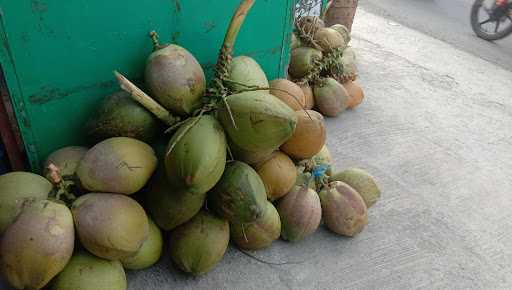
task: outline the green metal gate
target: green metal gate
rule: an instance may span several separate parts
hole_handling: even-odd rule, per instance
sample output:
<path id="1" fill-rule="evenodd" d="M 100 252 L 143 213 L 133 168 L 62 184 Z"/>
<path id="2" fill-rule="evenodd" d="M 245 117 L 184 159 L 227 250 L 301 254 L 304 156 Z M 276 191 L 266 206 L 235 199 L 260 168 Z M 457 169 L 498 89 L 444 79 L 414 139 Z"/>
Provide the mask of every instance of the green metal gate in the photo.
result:
<path id="1" fill-rule="evenodd" d="M 108 1 L 98 0 L 0 0 L 0 35 L 1 41 L 0 60 L 32 170 L 38 170 L 41 162 L 50 152 L 63 146 L 84 144 L 83 124 L 92 113 L 102 97 L 118 89 L 112 73 L 115 68 L 133 79 L 141 79 L 146 57 L 151 53 L 151 42 L 148 36 L 148 31 L 157 30 L 162 42 L 172 42 L 185 47 L 195 55 L 210 76 L 227 26 L 239 0 L 112 0 Z M 242 29 L 235 53 L 252 56 L 261 64 L 270 79 L 284 75 L 288 58 L 288 45 L 294 0 L 257 0 Z"/>

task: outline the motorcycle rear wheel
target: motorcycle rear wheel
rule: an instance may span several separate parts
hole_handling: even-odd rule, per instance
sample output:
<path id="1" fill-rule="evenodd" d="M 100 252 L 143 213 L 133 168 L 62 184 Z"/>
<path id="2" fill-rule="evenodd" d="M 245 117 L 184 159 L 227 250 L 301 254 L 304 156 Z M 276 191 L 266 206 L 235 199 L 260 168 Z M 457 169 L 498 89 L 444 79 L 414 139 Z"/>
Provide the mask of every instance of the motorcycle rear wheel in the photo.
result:
<path id="1" fill-rule="evenodd" d="M 487 16 L 482 22 L 479 18 L 479 13 L 484 12 L 485 14 L 487 8 L 484 5 L 485 0 L 476 0 L 473 5 L 471 11 L 471 23 L 473 30 L 477 36 L 485 40 L 492 41 L 501 39 L 511 34 L 512 34 L 512 16 L 509 14 L 512 10 L 512 4 L 509 2 L 508 10 L 505 15 L 498 19 L 494 19 L 489 12 Z M 494 23 L 494 32 L 483 29 L 481 26 L 488 23 L 490 24 Z M 503 25 L 507 25 L 504 30 L 499 30 L 499 27 Z"/>

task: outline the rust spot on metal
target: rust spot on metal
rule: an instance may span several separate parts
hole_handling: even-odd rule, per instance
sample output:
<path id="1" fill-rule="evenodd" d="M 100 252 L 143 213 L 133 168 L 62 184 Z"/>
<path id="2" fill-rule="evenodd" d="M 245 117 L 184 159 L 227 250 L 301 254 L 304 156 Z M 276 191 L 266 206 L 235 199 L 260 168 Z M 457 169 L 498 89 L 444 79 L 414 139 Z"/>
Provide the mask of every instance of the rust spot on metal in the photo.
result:
<path id="1" fill-rule="evenodd" d="M 31 7 L 32 5 L 32 10 L 35 12 L 42 13 L 46 12 L 48 8 L 48 6 L 45 2 L 38 0 L 32 0 Z"/>
<path id="2" fill-rule="evenodd" d="M 205 32 L 208 33 L 210 32 L 217 26 L 215 22 L 213 21 L 208 21 L 204 23 L 203 26 L 205 28 Z"/>
<path id="3" fill-rule="evenodd" d="M 97 88 L 102 88 L 106 89 L 114 86 L 116 82 L 113 80 L 108 81 L 96 83 L 96 84 L 84 86 L 79 86 L 72 88 L 68 90 L 64 90 L 57 88 L 53 88 L 45 87 L 39 92 L 35 94 L 28 97 L 30 103 L 39 105 L 44 104 L 53 100 L 59 99 L 75 94 L 79 92 Z"/>
<path id="4" fill-rule="evenodd" d="M 181 12 L 181 4 L 179 0 L 174 0 L 175 4 L 176 13 L 177 11 L 178 13 Z"/>
<path id="5" fill-rule="evenodd" d="M 179 36 L 180 38 L 181 33 L 179 32 L 174 32 L 171 37 L 172 44 L 173 43 L 177 43 L 178 41 Z"/>

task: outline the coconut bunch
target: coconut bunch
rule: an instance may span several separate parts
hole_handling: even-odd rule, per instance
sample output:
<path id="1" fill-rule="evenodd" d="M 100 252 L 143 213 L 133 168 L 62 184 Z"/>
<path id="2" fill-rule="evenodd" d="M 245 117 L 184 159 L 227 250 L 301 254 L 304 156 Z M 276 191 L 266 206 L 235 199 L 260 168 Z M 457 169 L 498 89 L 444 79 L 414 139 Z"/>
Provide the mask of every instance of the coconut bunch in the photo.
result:
<path id="1" fill-rule="evenodd" d="M 335 117 L 345 110 L 354 108 L 360 104 L 364 98 L 364 93 L 357 81 L 357 71 L 355 63 L 355 52 L 349 44 L 351 38 L 349 30 L 345 26 L 338 24 L 326 27 L 322 19 L 315 16 L 302 16 L 297 19 L 292 37 L 290 62 L 288 70 L 290 79 L 300 85 L 306 95 L 313 95 L 312 108 L 329 117 Z"/>
<path id="2" fill-rule="evenodd" d="M 89 149 L 84 147 L 65 147 L 51 154 L 45 162 L 45 177 L 27 172 L 13 172 L 0 176 L 1 197 L 0 226 L 0 268 L 7 281 L 16 289 L 41 289 L 47 285 L 53 289 L 126 289 L 127 285 L 124 269 L 144 269 L 156 263 L 160 257 L 163 241 L 161 231 L 148 216 L 142 206 L 130 196 L 141 189 L 148 182 L 156 167 L 157 159 L 152 148 L 141 141 L 127 137 L 113 137 L 100 142 Z"/>

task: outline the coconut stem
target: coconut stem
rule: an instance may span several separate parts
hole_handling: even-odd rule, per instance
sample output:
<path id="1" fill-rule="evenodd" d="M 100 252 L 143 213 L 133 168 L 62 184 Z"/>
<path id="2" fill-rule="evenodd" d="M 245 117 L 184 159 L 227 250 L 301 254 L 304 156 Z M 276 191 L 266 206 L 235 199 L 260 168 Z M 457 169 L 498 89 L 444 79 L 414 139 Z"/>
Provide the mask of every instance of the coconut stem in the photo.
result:
<path id="1" fill-rule="evenodd" d="M 60 201 L 61 200 L 61 196 L 64 195 L 67 199 L 67 200 L 71 202 L 75 200 L 76 198 L 77 197 L 68 190 L 68 186 L 62 177 L 60 173 L 60 170 L 55 164 L 51 163 L 47 166 L 47 168 L 49 172 L 48 177 L 53 185 L 57 188 L 57 190 L 55 194 L 55 199 Z"/>
<path id="2" fill-rule="evenodd" d="M 155 51 L 161 48 L 159 41 L 159 37 L 157 33 L 154 30 L 150 32 L 149 35 L 152 41 L 153 47 L 153 51 Z"/>
<path id="3" fill-rule="evenodd" d="M 224 39 L 223 45 L 222 45 L 217 62 L 214 81 L 213 82 L 213 90 L 218 92 L 218 94 L 222 94 L 226 90 L 223 83 L 225 79 L 229 77 L 229 68 L 231 63 L 233 50 L 238 34 L 243 23 L 249 11 L 252 7 L 255 0 L 243 0 L 240 4 L 238 8 L 233 15 Z"/>
<path id="4" fill-rule="evenodd" d="M 171 126 L 180 120 L 179 118 L 174 116 L 168 111 L 140 89 L 121 74 L 115 70 L 114 73 L 118 81 L 121 88 L 122 89 L 131 95 L 132 98 L 143 106 L 151 112 L 158 118 L 166 124 L 166 125 Z"/>

